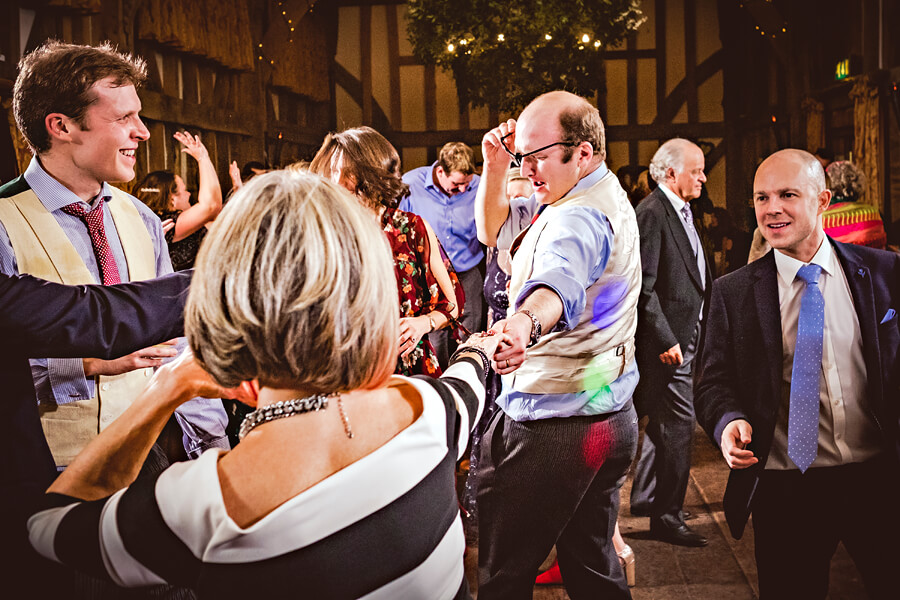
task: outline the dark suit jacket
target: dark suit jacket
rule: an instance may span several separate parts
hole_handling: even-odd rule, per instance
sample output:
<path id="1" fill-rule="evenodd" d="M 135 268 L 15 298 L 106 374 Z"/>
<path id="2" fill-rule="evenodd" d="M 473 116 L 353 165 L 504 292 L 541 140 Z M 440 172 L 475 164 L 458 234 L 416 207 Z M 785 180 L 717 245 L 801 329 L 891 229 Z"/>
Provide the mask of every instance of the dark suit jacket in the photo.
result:
<path id="1" fill-rule="evenodd" d="M 741 536 L 750 512 L 754 491 L 772 445 L 779 406 L 782 400 L 783 356 L 781 324 L 774 254 L 770 251 L 763 258 L 717 280 L 713 286 L 707 328 L 706 345 L 695 390 L 695 405 L 698 421 L 718 446 L 724 426 L 734 419 L 745 418 L 753 428 L 750 448 L 759 460 L 755 466 L 730 472 L 723 508 L 732 533 L 737 539 Z M 885 448 L 900 455 L 898 443 L 898 409 L 900 405 L 900 332 L 897 315 L 900 311 L 900 257 L 888 252 L 838 243 L 830 239 L 848 281 L 860 325 L 867 376 L 867 395 L 865 399 L 881 430 Z M 884 320 L 892 308 L 898 313 Z"/>
<path id="2" fill-rule="evenodd" d="M 643 281 L 638 306 L 638 324 L 636 336 L 637 357 L 643 380 L 659 379 L 669 367 L 661 363 L 658 355 L 678 344 L 685 350 L 695 329 L 700 313 L 702 301 L 707 297 L 712 279 L 707 258 L 706 271 L 707 292 L 703 290 L 700 274 L 691 244 L 680 217 L 662 190 L 658 188 L 639 203 L 635 211 L 640 234 L 640 246 Z"/>
<path id="3" fill-rule="evenodd" d="M 41 428 L 28 357 L 92 357 L 112 359 L 180 335 L 183 329 L 183 310 L 192 271 L 185 271 L 155 280 L 114 286 L 64 286 L 27 276 L 10 277 L 0 274 L 0 377 L 3 427 L 0 431 L 0 524 L 0 547 L 5 549 L 4 556 L 10 557 L 8 543 L 15 547 L 23 543 L 24 519 L 56 475 L 56 468 Z"/>

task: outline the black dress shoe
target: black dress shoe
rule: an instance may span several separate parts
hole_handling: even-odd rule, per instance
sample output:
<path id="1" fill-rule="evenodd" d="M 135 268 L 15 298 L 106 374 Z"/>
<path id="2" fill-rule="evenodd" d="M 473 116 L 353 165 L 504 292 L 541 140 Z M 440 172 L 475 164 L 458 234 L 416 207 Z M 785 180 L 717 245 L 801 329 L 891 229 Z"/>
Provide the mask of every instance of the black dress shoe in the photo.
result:
<path id="1" fill-rule="evenodd" d="M 707 538 L 694 531 L 683 523 L 671 524 L 667 524 L 661 521 L 651 521 L 650 530 L 651 535 L 657 539 L 672 544 L 691 547 L 699 547 L 706 546 L 708 542 Z"/>

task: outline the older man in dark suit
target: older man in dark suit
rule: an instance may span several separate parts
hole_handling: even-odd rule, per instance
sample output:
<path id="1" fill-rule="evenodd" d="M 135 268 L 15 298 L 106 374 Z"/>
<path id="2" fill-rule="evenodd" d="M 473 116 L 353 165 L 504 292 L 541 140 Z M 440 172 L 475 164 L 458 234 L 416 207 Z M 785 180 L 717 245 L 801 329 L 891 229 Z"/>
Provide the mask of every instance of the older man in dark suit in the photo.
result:
<path id="1" fill-rule="evenodd" d="M 34 356 L 92 356 L 114 358 L 182 334 L 183 310 L 192 271 L 186 271 L 156 280 L 115 286 L 63 286 L 27 276 L 11 277 L 0 274 L 0 335 L 5 342 L 0 349 L 0 381 L 2 385 L 3 433 L 0 437 L 0 553 L 5 557 L 0 568 L 5 590 L 12 597 L 49 597 L 70 592 L 57 567 L 38 557 L 26 542 L 25 521 L 56 475 L 57 471 L 41 427 L 28 358 Z"/>
<path id="2" fill-rule="evenodd" d="M 896 598 L 896 569 L 900 562 L 900 515 L 897 508 L 900 495 L 898 412 L 900 405 L 900 332 L 896 310 L 900 301 L 900 258 L 892 253 L 838 243 L 824 235 L 821 215 L 831 200 L 821 165 L 811 153 L 785 149 L 767 158 L 759 167 L 754 182 L 754 203 L 759 229 L 774 249 L 757 261 L 716 281 L 712 291 L 706 343 L 697 390 L 697 419 L 718 445 L 731 469 L 723 507 L 733 535 L 739 538 L 752 511 L 761 598 L 825 598 L 828 588 L 830 559 L 841 540 L 857 565 L 869 595 L 874 598 Z"/>
<path id="3" fill-rule="evenodd" d="M 668 543 L 690 546 L 704 546 L 708 540 L 685 525 L 682 509 L 690 471 L 692 434 L 695 425 L 692 388 L 692 365 L 701 341 L 701 315 L 712 278 L 689 203 L 700 195 L 705 181 L 703 152 L 694 143 L 677 138 L 664 142 L 650 163 L 650 173 L 659 186 L 636 207 L 640 238 L 643 281 L 639 303 L 636 348 L 641 380 L 635 394 L 635 403 L 640 415 L 649 417 L 631 495 L 632 514 L 650 516 L 651 534 Z"/>

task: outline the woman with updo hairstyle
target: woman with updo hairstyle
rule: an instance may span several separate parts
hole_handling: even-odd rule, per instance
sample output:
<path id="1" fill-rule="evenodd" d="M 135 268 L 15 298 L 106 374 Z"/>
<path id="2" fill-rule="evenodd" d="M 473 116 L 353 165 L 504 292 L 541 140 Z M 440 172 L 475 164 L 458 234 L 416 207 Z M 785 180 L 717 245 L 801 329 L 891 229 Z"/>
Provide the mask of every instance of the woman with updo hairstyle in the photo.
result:
<path id="1" fill-rule="evenodd" d="M 42 555 L 130 587 L 169 582 L 193 589 L 201 599 L 355 598 L 440 599 L 470 598 L 463 567 L 465 541 L 453 481 L 455 467 L 484 405 L 484 375 L 501 335 L 474 334 L 459 348 L 442 378 L 392 376 L 396 361 L 398 320 L 393 258 L 379 224 L 358 200 L 336 184 L 312 174 L 277 171 L 255 177 L 235 194 L 203 242 L 187 303 L 184 325 L 192 352 L 160 368 L 143 394 L 87 447 L 49 488 L 45 507 L 29 519 L 30 541 Z M 137 477 L 141 463 L 177 405 L 197 395 L 237 395 L 256 408 L 240 425 L 241 442 L 232 450 L 210 449 L 195 461 L 176 463 L 158 475 Z"/>
<path id="2" fill-rule="evenodd" d="M 865 194 L 867 184 L 865 174 L 849 161 L 836 161 L 830 163 L 826 170 L 829 190 L 833 193 L 829 207 L 822 214 L 824 232 L 839 242 L 855 244 L 882 249 L 886 248 L 887 238 L 882 219 L 877 207 L 866 204 L 861 201 Z"/>
<path id="3" fill-rule="evenodd" d="M 212 222 L 222 209 L 222 193 L 216 172 L 206 148 L 198 137 L 186 132 L 176 132 L 173 137 L 183 145 L 182 151 L 197 160 L 199 169 L 199 190 L 196 204 L 190 204 L 190 194 L 180 176 L 169 171 L 154 171 L 145 176 L 133 189 L 133 195 L 143 202 L 163 220 L 170 219 L 174 220 L 174 227 L 165 234 L 173 269 L 177 271 L 192 268 L 208 224 Z"/>
<path id="4" fill-rule="evenodd" d="M 409 194 L 409 187 L 402 181 L 399 156 L 395 148 L 374 129 L 364 126 L 329 134 L 310 165 L 310 170 L 337 183 L 352 193 L 379 223 L 392 248 L 399 299 L 399 353 L 395 373 L 407 375 L 424 374 L 433 376 L 442 373 L 433 347 L 426 334 L 449 326 L 454 327 L 463 308 L 464 294 L 455 272 L 429 224 L 419 216 L 398 209 L 399 201 Z"/>

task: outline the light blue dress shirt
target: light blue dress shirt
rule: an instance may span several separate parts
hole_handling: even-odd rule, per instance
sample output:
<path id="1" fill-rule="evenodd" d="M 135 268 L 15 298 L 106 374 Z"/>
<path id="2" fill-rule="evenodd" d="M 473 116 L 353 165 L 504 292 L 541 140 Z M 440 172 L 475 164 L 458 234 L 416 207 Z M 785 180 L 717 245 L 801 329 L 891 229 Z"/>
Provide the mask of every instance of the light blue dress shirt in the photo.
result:
<path id="1" fill-rule="evenodd" d="M 94 207 L 100 198 L 104 198 L 103 219 L 105 233 L 123 284 L 130 281 L 125 254 L 112 217 L 105 203 L 112 195 L 109 184 L 104 182 L 97 197 L 89 205 L 45 171 L 35 156 L 24 174 L 25 180 L 45 207 L 54 217 L 84 262 L 97 284 L 102 280 L 87 228 L 81 218 L 61 211 L 62 207 L 78 202 L 87 212 Z M 30 359 L 36 397 L 39 403 L 63 404 L 92 398 L 95 393 L 94 379 L 85 377 L 81 358 Z M 229 447 L 225 430 L 228 420 L 220 400 L 195 399 L 180 406 L 175 416 L 180 422 L 186 420 L 192 424 L 189 428 L 182 427 L 185 434 L 185 449 L 190 455 L 209 447 Z M 146 205 L 129 195 L 130 199 L 138 211 L 154 246 L 157 276 L 170 274 L 173 270 L 160 220 Z M 0 221 L 0 272 L 10 276 L 19 274 L 15 253 L 4 225 Z"/>
<path id="2" fill-rule="evenodd" d="M 401 201 L 399 209 L 416 214 L 425 219 L 432 228 L 451 261 L 456 271 L 461 273 L 476 267 L 484 257 L 484 251 L 477 237 L 474 210 L 475 197 L 481 176 L 475 174 L 465 192 L 448 197 L 434 182 L 432 174 L 437 165 L 437 161 L 433 165 L 414 169 L 404 174 L 403 180 L 410 188 L 410 195 Z"/>
<path id="3" fill-rule="evenodd" d="M 584 206 L 573 206 L 560 209 L 548 223 L 535 247 L 534 264 L 531 276 L 525 283 L 514 302 L 517 309 L 535 288 L 545 286 L 556 292 L 563 304 L 563 314 L 552 331 L 568 330 L 578 323 L 586 305 L 586 290 L 602 275 L 612 252 L 614 233 L 606 216 L 596 208 Z M 498 406 L 511 418 L 517 421 L 524 421 L 558 417 L 590 416 L 615 412 L 623 408 L 631 398 L 639 378 L 635 360 L 615 381 L 601 388 L 566 394 L 533 394 L 520 392 L 505 385 L 497 401 Z M 596 184 L 609 171 L 604 163 L 599 168 L 586 176 L 568 193 L 567 197 Z"/>

